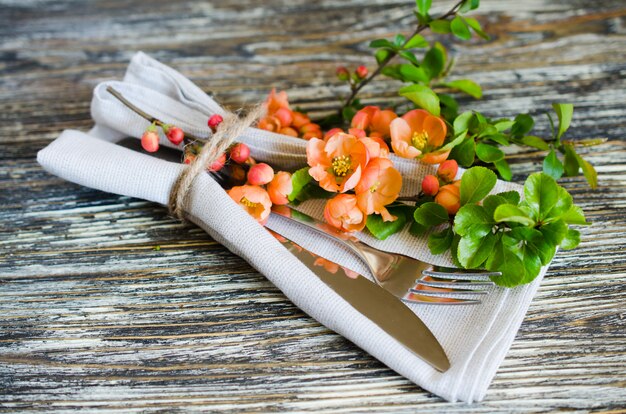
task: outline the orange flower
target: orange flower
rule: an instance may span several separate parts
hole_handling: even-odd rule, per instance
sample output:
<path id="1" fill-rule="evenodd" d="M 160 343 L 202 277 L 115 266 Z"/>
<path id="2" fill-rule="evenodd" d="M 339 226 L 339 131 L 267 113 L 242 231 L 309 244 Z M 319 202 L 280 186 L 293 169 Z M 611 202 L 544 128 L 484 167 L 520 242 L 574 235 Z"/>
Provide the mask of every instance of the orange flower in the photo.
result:
<path id="1" fill-rule="evenodd" d="M 280 171 L 275 174 L 273 180 L 268 184 L 267 189 L 268 193 L 273 204 L 280 205 L 284 205 L 289 203 L 288 196 L 293 191 L 293 187 L 290 173 L 284 171 Z"/>
<path id="2" fill-rule="evenodd" d="M 270 214 L 272 203 L 266 190 L 258 186 L 247 185 L 233 187 L 228 192 L 229 196 L 261 224 L 265 224 Z"/>
<path id="3" fill-rule="evenodd" d="M 447 132 L 447 128 L 445 122 L 441 118 L 431 115 L 428 111 L 417 109 L 408 112 L 400 118 L 396 118 L 391 122 L 390 129 L 392 148 L 397 155 L 404 158 L 415 158 L 420 157 L 423 162 L 430 164 L 435 164 L 440 163 L 448 157 L 450 150 L 444 151 L 437 151 L 437 149 L 443 145 Z"/>
<path id="4" fill-rule="evenodd" d="M 273 88 L 268 97 L 266 102 L 267 106 L 267 111 L 269 115 L 275 114 L 279 109 L 284 108 L 290 111 L 287 94 L 285 91 L 282 91 L 277 93 L 275 88 Z"/>
<path id="5" fill-rule="evenodd" d="M 378 107 L 374 106 L 367 106 L 357 112 L 353 118 L 351 123 L 351 127 L 363 130 L 369 132 L 369 136 L 373 135 L 382 138 L 387 138 L 390 134 L 390 123 L 398 116 L 391 110 L 382 110 Z"/>
<path id="6" fill-rule="evenodd" d="M 365 227 L 367 215 L 359 209 L 357 202 L 357 196 L 350 194 L 340 194 L 327 201 L 324 212 L 325 221 L 334 227 L 346 231 L 360 231 Z"/>
<path id="7" fill-rule="evenodd" d="M 399 194 L 402 184 L 402 175 L 393 167 L 393 163 L 388 158 L 374 158 L 367 166 L 364 170 L 361 180 L 355 188 L 359 208 L 367 215 L 374 213 L 381 215 L 384 221 L 392 221 L 397 219 L 389 213 L 385 206 L 395 201 Z"/>
<path id="8" fill-rule="evenodd" d="M 361 174 L 369 159 L 366 146 L 354 136 L 343 133 L 337 133 L 326 141 L 316 138 L 309 140 L 306 147 L 307 161 L 310 167 L 309 173 L 319 184 L 324 189 L 331 192 L 339 192 L 343 193 L 354 188 L 361 178 Z"/>

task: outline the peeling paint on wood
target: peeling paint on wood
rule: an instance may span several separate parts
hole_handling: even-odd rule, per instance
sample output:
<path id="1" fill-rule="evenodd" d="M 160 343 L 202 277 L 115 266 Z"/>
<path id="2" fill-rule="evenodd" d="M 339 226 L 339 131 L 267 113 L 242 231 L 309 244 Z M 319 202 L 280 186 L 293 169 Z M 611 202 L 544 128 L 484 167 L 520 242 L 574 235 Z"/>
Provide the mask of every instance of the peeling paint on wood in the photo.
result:
<path id="1" fill-rule="evenodd" d="M 586 151 L 599 173 L 600 189 L 591 192 L 580 176 L 562 181 L 595 224 L 582 230 L 583 244 L 576 250 L 559 252 L 483 404 L 448 404 L 395 374 L 373 358 L 303 314 L 258 273 L 199 230 L 169 219 L 164 208 L 144 201 L 102 193 L 67 183 L 40 170 L 34 154 L 65 128 L 88 128 L 91 90 L 101 80 L 121 77 L 131 55 L 140 49 L 179 69 L 220 101 L 234 107 L 262 99 L 272 86 L 289 90 L 292 101 L 315 115 L 327 114 L 336 104 L 335 95 L 346 91 L 333 77 L 336 65 L 372 62 L 366 55 L 369 39 L 395 34 L 412 22 L 411 5 L 404 1 L 295 1 L 149 2 L 0 0 L 0 355 L 0 411 L 99 410 L 125 412 L 198 410 L 229 411 L 438 412 L 620 411 L 626 407 L 626 140 L 626 10 L 623 1 L 541 0 L 524 1 L 482 0 L 479 18 L 494 37 L 488 42 L 449 43 L 458 61 L 455 72 L 459 78 L 470 75 L 484 86 L 485 97 L 471 105 L 489 116 L 506 116 L 528 110 L 538 115 L 554 101 L 572 101 L 576 108 L 570 138 L 609 137 L 609 142 Z M 526 151 L 510 155 L 515 181 L 540 168 L 540 152 Z M 380 80 L 364 90 L 365 103 L 396 101 L 394 80 Z M 550 128 L 544 116 L 536 117 L 539 134 Z M 436 1 L 434 8 L 444 10 L 448 2 Z"/>

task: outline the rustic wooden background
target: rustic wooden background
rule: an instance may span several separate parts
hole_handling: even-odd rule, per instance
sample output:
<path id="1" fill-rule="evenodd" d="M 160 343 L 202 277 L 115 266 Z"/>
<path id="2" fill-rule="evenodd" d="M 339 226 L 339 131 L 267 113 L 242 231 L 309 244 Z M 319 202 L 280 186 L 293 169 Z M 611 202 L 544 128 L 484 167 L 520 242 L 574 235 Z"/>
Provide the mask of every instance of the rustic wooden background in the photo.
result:
<path id="1" fill-rule="evenodd" d="M 410 30 L 412 1 L 385 0 L 359 1 L 158 1 L 2 0 L 0 4 L 0 357 L 0 411 L 104 409 L 121 411 L 202 409 L 240 411 L 476 411 L 623 410 L 626 405 L 626 229 L 626 6 L 622 0 L 484 0 L 478 15 L 493 38 L 490 42 L 448 43 L 458 58 L 456 75 L 471 75 L 485 87 L 485 99 L 472 104 L 481 112 L 501 116 L 547 109 L 552 101 L 574 102 L 576 107 L 571 138 L 606 136 L 610 141 L 586 152 L 599 171 L 600 189 L 591 192 L 580 177 L 562 181 L 595 224 L 584 230 L 580 248 L 557 256 L 483 404 L 450 404 L 406 381 L 356 347 L 303 314 L 258 273 L 198 229 L 178 224 L 158 205 L 78 187 L 45 173 L 35 162 L 35 153 L 66 128 L 90 128 L 90 91 L 101 80 L 121 77 L 131 55 L 139 49 L 177 68 L 223 102 L 234 106 L 261 99 L 272 86 L 289 89 L 292 100 L 317 115 L 334 107 L 336 94 L 345 92 L 332 75 L 337 64 L 371 64 L 366 45 L 371 38 Z M 511 155 L 516 181 L 540 167 L 536 151 Z M 394 100 L 394 81 L 380 81 L 364 92 L 370 102 Z M 546 118 L 538 116 L 538 133 L 547 132 Z M 435 1 L 435 11 L 449 8 L 451 1 Z"/>

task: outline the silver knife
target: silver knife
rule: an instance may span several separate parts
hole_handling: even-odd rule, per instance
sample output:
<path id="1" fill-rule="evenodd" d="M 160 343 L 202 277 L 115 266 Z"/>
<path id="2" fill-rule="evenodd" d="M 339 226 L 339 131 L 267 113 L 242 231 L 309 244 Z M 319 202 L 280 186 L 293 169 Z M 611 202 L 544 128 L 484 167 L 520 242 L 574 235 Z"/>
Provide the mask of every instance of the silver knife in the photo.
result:
<path id="1" fill-rule="evenodd" d="M 450 363 L 441 345 L 430 330 L 419 317 L 404 304 L 390 293 L 361 275 L 349 273 L 344 268 L 307 250 L 285 237 L 273 231 L 268 229 L 282 244 L 285 248 L 314 273 L 328 286 L 348 302 L 353 308 L 373 322 L 415 355 L 420 358 L 439 371 L 444 372 L 449 369 Z"/>

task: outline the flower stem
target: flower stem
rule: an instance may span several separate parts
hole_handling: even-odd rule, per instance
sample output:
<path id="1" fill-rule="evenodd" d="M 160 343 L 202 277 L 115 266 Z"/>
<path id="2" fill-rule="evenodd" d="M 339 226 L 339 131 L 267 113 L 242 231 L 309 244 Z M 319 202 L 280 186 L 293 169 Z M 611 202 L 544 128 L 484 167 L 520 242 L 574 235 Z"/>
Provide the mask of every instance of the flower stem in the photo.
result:
<path id="1" fill-rule="evenodd" d="M 111 86 L 107 86 L 106 90 L 110 93 L 119 101 L 128 108 L 143 118 L 147 120 L 151 123 L 163 128 L 166 124 L 162 121 L 158 119 L 147 113 L 130 102 L 118 91 Z M 202 143 L 206 143 L 206 139 L 201 138 L 187 132 L 184 132 L 184 140 L 185 144 L 189 144 L 193 141 L 197 141 Z"/>
<path id="2" fill-rule="evenodd" d="M 352 104 L 360 90 L 369 83 L 382 72 L 383 68 L 394 58 L 398 55 L 398 51 L 391 51 L 389 55 L 381 62 L 378 65 L 375 71 L 368 77 L 364 79 L 351 89 L 351 93 L 345 101 L 339 111 L 340 116 L 344 109 Z M 447 18 L 456 14 L 457 10 L 465 0 L 460 0 L 446 13 L 436 19 L 437 20 L 442 20 Z M 402 46 L 402 48 L 416 35 L 429 27 L 427 24 L 419 24 L 415 30 L 406 40 Z"/>

